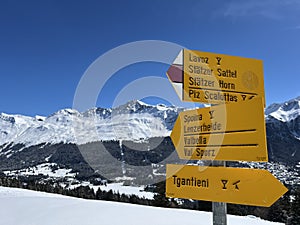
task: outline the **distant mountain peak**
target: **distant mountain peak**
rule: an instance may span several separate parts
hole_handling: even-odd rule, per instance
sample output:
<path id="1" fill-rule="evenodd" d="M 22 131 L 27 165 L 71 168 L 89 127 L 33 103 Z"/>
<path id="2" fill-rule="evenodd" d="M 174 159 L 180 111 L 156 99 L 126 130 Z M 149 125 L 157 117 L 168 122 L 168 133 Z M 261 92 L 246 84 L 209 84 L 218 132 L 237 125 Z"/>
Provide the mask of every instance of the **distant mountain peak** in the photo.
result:
<path id="1" fill-rule="evenodd" d="M 67 109 L 62 109 L 58 111 L 51 115 L 51 116 L 56 115 L 78 115 L 80 114 L 77 110 L 69 108 L 65 108 Z"/>
<path id="2" fill-rule="evenodd" d="M 74 109 L 62 109 L 54 113 L 47 117 L 35 116 L 37 117 L 28 117 L 20 115 L 16 115 L 0 114 L 0 145 L 13 142 L 16 144 L 25 144 L 26 146 L 37 145 L 43 143 L 73 143 L 82 144 L 95 141 L 104 140 L 134 140 L 147 139 L 152 137 L 165 136 L 169 136 L 179 112 L 183 109 L 179 108 L 159 105 L 155 106 L 150 105 L 138 100 L 132 100 L 123 105 L 110 109 L 95 107 L 81 113 Z"/>
<path id="3" fill-rule="evenodd" d="M 174 106 L 167 106 L 162 104 L 154 105 L 150 105 L 138 100 L 133 100 L 114 108 L 105 108 L 95 107 L 86 111 L 81 113 L 74 109 L 63 109 L 56 112 L 47 117 L 38 116 L 32 117 L 17 115 L 11 115 L 3 113 L 0 114 L 0 145 L 12 142 L 16 144 L 37 145 L 43 143 L 73 143 L 82 144 L 95 141 L 104 140 L 137 140 L 160 136 L 168 136 L 172 130 L 178 114 L 185 109 Z M 268 107 L 265 112 L 267 121 L 276 120 L 283 122 L 292 121 L 300 116 L 300 97 L 279 104 L 273 104 Z"/>
<path id="4" fill-rule="evenodd" d="M 144 101 L 138 100 L 131 100 L 133 101 L 129 101 L 127 104 L 139 105 L 150 106 L 152 106 L 148 104 L 143 102 Z"/>
<path id="5" fill-rule="evenodd" d="M 129 113 L 133 113 L 145 108 L 154 107 L 152 106 L 147 104 L 139 100 L 132 100 L 122 105 L 112 108 L 112 111 L 117 112 L 121 112 L 125 113 L 125 112 Z"/>
<path id="6" fill-rule="evenodd" d="M 10 115 L 3 113 L 0 114 L 0 119 L 1 119 L 8 122 L 15 123 L 15 119 L 13 115 Z"/>
<path id="7" fill-rule="evenodd" d="M 267 118 L 271 118 L 270 117 L 274 118 L 283 122 L 287 122 L 293 120 L 299 116 L 300 116 L 300 95 L 299 97 L 289 100 L 279 104 L 277 103 L 272 104 L 268 107 L 266 108 L 265 113 Z"/>

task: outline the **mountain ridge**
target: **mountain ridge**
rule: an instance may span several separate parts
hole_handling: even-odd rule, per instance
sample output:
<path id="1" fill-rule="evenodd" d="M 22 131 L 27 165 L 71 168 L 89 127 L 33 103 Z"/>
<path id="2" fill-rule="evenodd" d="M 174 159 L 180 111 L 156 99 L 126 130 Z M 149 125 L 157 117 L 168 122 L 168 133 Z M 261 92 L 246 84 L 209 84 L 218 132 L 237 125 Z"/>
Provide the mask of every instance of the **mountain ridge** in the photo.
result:
<path id="1" fill-rule="evenodd" d="M 170 156 L 171 163 L 176 163 L 179 159 L 169 136 L 178 115 L 184 109 L 173 106 L 158 105 L 153 106 L 137 101 L 132 101 L 113 109 L 93 108 L 81 113 L 72 109 L 64 109 L 45 117 L 23 117 L 19 115 L 11 116 L 0 113 L 0 169 L 8 174 L 25 174 L 28 169 L 36 170 L 46 164 L 57 169 L 71 169 L 78 179 L 89 179 L 93 180 L 95 175 L 93 171 L 97 171 L 99 169 L 90 167 L 93 163 L 87 162 L 87 158 L 93 160 L 94 156 L 84 155 L 85 149 L 93 154 L 98 154 L 98 158 L 103 161 L 95 163 L 114 171 L 111 177 L 122 177 L 124 174 L 132 179 L 145 179 L 144 175 L 138 174 L 140 171 L 131 170 L 128 165 L 141 166 L 150 166 L 146 176 L 150 173 L 152 177 L 164 175 L 164 160 Z M 268 107 L 265 112 L 269 163 L 256 163 L 255 167 L 262 166 L 267 168 L 286 182 L 294 183 L 300 182 L 297 174 L 300 172 L 300 116 L 295 116 L 298 111 L 299 97 L 280 104 Z M 120 163 L 116 166 L 109 162 L 99 151 L 103 145 L 109 154 Z M 285 117 L 291 119 L 284 121 L 273 115 L 279 115 L 284 111 Z M 248 161 L 246 165 L 252 165 Z"/>
<path id="2" fill-rule="evenodd" d="M 168 136 L 171 131 L 179 113 L 185 109 L 174 106 L 166 106 L 161 104 L 155 105 L 150 105 L 138 100 L 133 100 L 122 105 L 112 108 L 106 108 L 96 107 L 82 112 L 68 108 L 59 110 L 46 117 L 37 115 L 33 117 L 16 114 L 12 114 L 0 113 L 0 146 L 7 143 L 24 144 L 27 146 L 43 143 L 74 143 L 82 144 L 93 141 L 106 140 L 135 140 L 146 139 L 157 136 Z M 298 119 L 300 116 L 300 96 L 293 99 L 280 103 L 273 103 L 265 109 L 265 113 L 266 123 L 278 123 L 279 121 L 285 123 L 292 123 L 288 126 L 291 133 L 298 139 L 300 139 L 300 128 Z M 98 135 L 89 136 L 86 130 L 92 130 L 97 131 Z M 40 140 L 32 141 L 38 136 Z M 131 135 L 126 135 L 127 131 Z M 103 135 L 106 131 L 107 135 Z"/>
<path id="3" fill-rule="evenodd" d="M 112 108 L 105 108 L 97 107 L 81 112 L 68 108 L 59 110 L 46 117 L 38 116 L 31 117 L 20 115 L 11 115 L 4 113 L 0 113 L 0 153 L 1 155 L 1 146 L 22 144 L 26 147 L 47 143 L 52 144 L 65 143 L 84 144 L 89 142 L 115 140 L 136 141 L 146 140 L 153 137 L 165 137 L 169 136 L 179 113 L 185 109 L 174 106 L 166 106 L 161 104 L 155 105 L 150 105 L 138 100 L 133 100 L 122 105 Z M 300 96 L 293 99 L 280 103 L 276 103 L 272 104 L 265 109 L 265 116 L 268 140 L 268 147 L 270 155 L 277 155 L 273 150 L 275 145 L 278 149 L 281 141 L 289 149 L 286 154 L 293 156 L 300 151 L 297 150 L 300 139 Z"/>
<path id="4" fill-rule="evenodd" d="M 152 106 L 138 100 L 134 100 L 118 107 L 106 109 L 98 107 L 93 108 L 81 113 L 74 109 L 62 109 L 46 117 L 37 116 L 33 117 L 18 115 L 11 115 L 3 113 L 0 114 L 0 145 L 7 143 L 24 144 L 27 146 L 36 145 L 42 143 L 75 143 L 82 144 L 94 141 L 105 140 L 135 140 L 146 139 L 157 136 L 168 136 L 171 130 L 179 112 L 184 109 L 173 106 L 168 107 L 163 105 Z M 88 133 L 88 130 L 93 130 L 97 135 Z"/>

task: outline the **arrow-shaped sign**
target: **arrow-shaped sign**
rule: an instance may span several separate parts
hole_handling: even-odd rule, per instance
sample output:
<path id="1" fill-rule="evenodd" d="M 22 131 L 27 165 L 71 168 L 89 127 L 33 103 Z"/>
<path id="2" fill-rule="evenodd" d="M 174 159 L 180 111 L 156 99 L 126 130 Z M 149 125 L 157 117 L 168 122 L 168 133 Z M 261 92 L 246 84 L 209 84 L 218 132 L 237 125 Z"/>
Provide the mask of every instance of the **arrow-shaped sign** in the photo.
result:
<path id="1" fill-rule="evenodd" d="M 206 160 L 246 161 L 268 161 L 263 104 L 261 99 L 256 98 L 251 101 L 247 101 L 239 103 L 225 104 L 181 112 L 176 121 L 170 137 L 181 159 Z"/>
<path id="2" fill-rule="evenodd" d="M 203 52 L 192 50 L 183 49 L 179 54 L 167 72 L 167 75 L 182 102 L 183 101 L 208 103 L 215 104 L 247 101 L 257 97 L 262 97 L 265 106 L 264 93 L 263 68 L 263 62 L 260 60 L 227 55 L 214 53 Z"/>
<path id="3" fill-rule="evenodd" d="M 167 165 L 166 196 L 172 198 L 181 198 L 199 200 L 240 204 L 269 207 L 280 197 L 284 194 L 287 190 L 271 173 L 265 170 L 242 168 L 207 167 L 180 165 Z"/>

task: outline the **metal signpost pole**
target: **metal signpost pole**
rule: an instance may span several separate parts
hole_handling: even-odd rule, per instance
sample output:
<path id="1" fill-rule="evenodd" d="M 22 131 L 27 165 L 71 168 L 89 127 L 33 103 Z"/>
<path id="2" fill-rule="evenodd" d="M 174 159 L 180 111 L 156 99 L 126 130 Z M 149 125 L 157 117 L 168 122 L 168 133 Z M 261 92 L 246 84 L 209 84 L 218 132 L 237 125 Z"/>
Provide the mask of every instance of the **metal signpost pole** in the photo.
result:
<path id="1" fill-rule="evenodd" d="M 212 202 L 213 221 L 213 225 L 227 225 L 227 216 L 226 218 L 227 210 L 227 204 L 222 202 Z M 212 161 L 212 165 L 215 166 L 226 167 L 226 161 Z"/>

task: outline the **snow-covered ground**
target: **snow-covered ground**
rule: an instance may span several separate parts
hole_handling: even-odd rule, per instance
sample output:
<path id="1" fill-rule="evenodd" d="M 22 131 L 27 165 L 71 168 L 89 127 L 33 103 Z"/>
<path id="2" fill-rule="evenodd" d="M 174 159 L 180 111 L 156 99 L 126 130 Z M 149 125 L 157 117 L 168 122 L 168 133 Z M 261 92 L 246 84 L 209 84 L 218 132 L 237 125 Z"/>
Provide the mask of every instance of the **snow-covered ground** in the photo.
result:
<path id="1" fill-rule="evenodd" d="M 164 225 L 168 224 L 177 225 L 182 225 L 186 224 L 193 225 L 207 225 L 212 224 L 212 214 L 208 212 L 203 212 L 190 210 L 176 209 L 168 209 L 155 207 L 151 207 L 122 203 L 102 201 L 78 199 L 64 196 L 11 188 L 0 187 L 0 225 L 119 225 L 141 225 Z M 228 225 L 278 225 L 281 223 L 275 223 L 262 220 L 251 216 L 247 217 L 243 217 L 228 215 Z"/>
<path id="2" fill-rule="evenodd" d="M 136 186 L 138 187 L 130 186 L 124 186 L 123 183 L 109 183 L 105 185 L 92 185 L 92 184 L 88 182 L 84 182 L 79 184 L 70 186 L 71 189 L 75 188 L 79 186 L 88 186 L 94 189 L 95 193 L 99 188 L 103 191 L 110 191 L 110 190 L 114 193 L 124 194 L 129 196 L 130 195 L 135 195 L 139 197 L 139 198 L 152 199 L 153 199 L 154 195 L 154 193 L 152 192 L 148 192 L 144 191 L 145 186 Z"/>
<path id="3" fill-rule="evenodd" d="M 152 192 L 148 192 L 144 191 L 144 187 L 137 187 L 127 186 L 123 186 L 123 183 L 110 183 L 112 184 L 107 184 L 107 186 L 100 186 L 100 188 L 103 192 L 104 190 L 107 191 L 111 190 L 115 193 L 118 193 L 128 195 L 132 195 L 132 194 L 136 195 L 141 198 L 152 199 L 153 199 L 154 195 Z M 97 190 L 97 186 L 95 186 L 95 191 Z"/>
<path id="4" fill-rule="evenodd" d="M 73 189 L 82 186 L 88 186 L 93 188 L 96 193 L 99 187 L 102 191 L 108 191 L 112 190 L 114 194 L 115 193 L 123 194 L 128 195 L 135 195 L 141 198 L 153 199 L 154 195 L 152 192 L 148 192 L 144 191 L 145 186 L 135 186 L 137 187 L 129 186 L 124 186 L 121 180 L 130 179 L 129 177 L 120 177 L 120 182 L 116 183 L 109 183 L 101 185 L 94 185 L 89 182 L 80 182 L 75 179 L 76 173 L 72 173 L 72 169 L 63 169 L 59 168 L 57 164 L 53 163 L 44 163 L 39 165 L 19 170 L 8 171 L 4 171 L 4 175 L 12 176 L 16 177 L 17 176 L 40 175 L 41 174 L 50 178 L 68 178 L 68 181 L 64 181 L 65 183 L 61 183 L 62 187 L 68 187 L 69 189 Z M 50 167 L 55 167 L 55 170 L 54 170 Z M 78 184 L 71 184 L 73 182 Z M 69 183 L 69 185 L 67 186 L 66 183 Z"/>
<path id="5" fill-rule="evenodd" d="M 76 173 L 71 173 L 72 169 L 63 169 L 57 168 L 56 170 L 52 170 L 51 167 L 52 166 L 58 166 L 57 164 L 53 163 L 44 163 L 33 167 L 29 167 L 24 169 L 11 171 L 4 171 L 4 174 L 11 176 L 21 175 L 24 176 L 33 175 L 37 175 L 41 174 L 47 176 L 55 178 L 59 178 L 64 177 L 64 178 L 69 177 L 75 177 L 76 175 Z"/>

